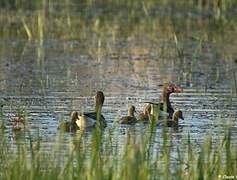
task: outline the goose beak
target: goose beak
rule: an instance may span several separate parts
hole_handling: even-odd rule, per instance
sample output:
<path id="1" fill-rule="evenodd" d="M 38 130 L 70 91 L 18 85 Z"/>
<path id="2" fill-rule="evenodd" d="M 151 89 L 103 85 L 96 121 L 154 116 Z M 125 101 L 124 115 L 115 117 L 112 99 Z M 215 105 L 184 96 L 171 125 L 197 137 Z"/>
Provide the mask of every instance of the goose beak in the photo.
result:
<path id="1" fill-rule="evenodd" d="M 177 87 L 175 87 L 174 90 L 175 93 L 182 93 L 183 92 L 183 88 Z"/>
<path id="2" fill-rule="evenodd" d="M 180 119 L 184 120 L 184 117 L 182 116 L 181 115 Z"/>

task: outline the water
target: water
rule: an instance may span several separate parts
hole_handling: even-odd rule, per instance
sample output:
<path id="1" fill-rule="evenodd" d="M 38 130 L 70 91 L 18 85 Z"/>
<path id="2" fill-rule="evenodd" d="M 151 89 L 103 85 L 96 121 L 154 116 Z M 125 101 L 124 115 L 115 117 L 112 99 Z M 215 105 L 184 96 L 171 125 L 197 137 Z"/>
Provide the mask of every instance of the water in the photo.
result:
<path id="1" fill-rule="evenodd" d="M 180 120 L 179 130 L 168 129 L 168 133 L 172 138 L 172 147 L 181 146 L 187 138 L 188 133 L 198 149 L 205 136 L 211 133 L 214 143 L 219 137 L 220 132 L 224 134 L 225 125 L 231 122 L 232 137 L 237 136 L 237 107 L 236 86 L 234 78 L 237 71 L 237 46 L 236 42 L 237 32 L 231 22 L 224 27 L 215 28 L 211 20 L 198 18 L 200 23 L 190 27 L 188 25 L 196 22 L 194 15 L 185 21 L 186 27 L 181 26 L 183 18 L 172 25 L 169 24 L 169 15 L 164 15 L 165 19 L 154 13 L 152 21 L 157 17 L 157 23 L 155 27 L 155 34 L 151 35 L 141 28 L 129 30 L 130 35 L 121 33 L 114 37 L 105 30 L 103 36 L 97 36 L 94 32 L 82 30 L 86 35 L 86 39 L 74 38 L 53 38 L 49 35 L 44 38 L 43 45 L 41 41 L 28 41 L 22 37 L 13 38 L 2 35 L 0 42 L 0 81 L 1 101 L 5 104 L 3 108 L 3 118 L 7 127 L 3 134 L 14 144 L 16 134 L 11 130 L 12 124 L 11 119 L 20 109 L 26 112 L 31 134 L 34 138 L 38 131 L 46 151 L 55 141 L 59 133 L 57 127 L 61 119 L 69 119 L 69 113 L 73 110 L 86 111 L 93 110 L 93 96 L 97 90 L 102 90 L 106 96 L 103 110 L 108 126 L 105 130 L 105 135 L 119 117 L 126 114 L 128 104 L 134 104 L 139 112 L 142 111 L 144 101 L 158 101 L 162 83 L 170 81 L 184 88 L 184 93 L 171 95 L 171 100 L 175 109 L 181 109 L 184 113 L 184 120 Z M 119 125 L 115 140 L 122 146 L 124 145 L 125 129 L 129 129 L 135 135 L 141 135 L 146 128 L 147 124 L 137 124 L 133 126 Z M 157 133 L 155 143 L 162 143 L 162 128 L 157 126 Z M 69 133 L 65 133 L 65 147 L 73 135 Z M 22 133 L 27 140 L 30 135 Z M 175 45 L 175 35 L 178 39 L 178 44 Z M 176 28 L 177 34 L 169 28 Z M 108 20 L 108 26 L 112 23 Z M 118 24 L 123 28 L 124 24 Z M 234 16 L 231 20 L 235 21 Z"/>

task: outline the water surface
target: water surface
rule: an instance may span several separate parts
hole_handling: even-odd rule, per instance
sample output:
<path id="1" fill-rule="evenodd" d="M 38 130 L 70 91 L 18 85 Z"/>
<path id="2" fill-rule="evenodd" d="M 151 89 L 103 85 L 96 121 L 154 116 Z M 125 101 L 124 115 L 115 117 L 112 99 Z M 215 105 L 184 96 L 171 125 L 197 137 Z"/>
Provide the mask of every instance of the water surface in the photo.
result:
<path id="1" fill-rule="evenodd" d="M 171 100 L 175 109 L 181 109 L 184 113 L 184 120 L 180 120 L 180 126 L 178 131 L 168 127 L 168 133 L 172 138 L 172 145 L 175 153 L 176 146 L 181 147 L 187 138 L 187 134 L 190 133 L 191 140 L 195 143 L 198 150 L 206 135 L 211 134 L 214 142 L 218 139 L 220 135 L 224 135 L 225 125 L 230 124 L 232 137 L 237 136 L 237 99 L 236 95 L 237 49 L 237 29 L 232 25 L 236 23 L 235 16 L 226 18 L 224 23 L 205 16 L 201 17 L 193 12 L 188 15 L 178 9 L 172 15 L 156 7 L 150 18 L 138 16 L 139 22 L 129 19 L 125 20 L 121 17 L 113 17 L 111 21 L 107 16 L 99 29 L 95 29 L 96 19 L 100 22 L 107 9 L 102 6 L 96 12 L 102 16 L 83 17 L 75 10 L 71 11 L 72 27 L 78 23 L 77 18 L 86 21 L 81 24 L 81 31 L 73 29 L 73 34 L 66 32 L 53 35 L 50 28 L 44 31 L 44 38 L 29 40 L 23 35 L 10 36 L 9 33 L 1 33 L 0 46 L 0 82 L 1 100 L 3 104 L 3 119 L 8 127 L 1 136 L 6 136 L 14 149 L 15 135 L 11 129 L 12 123 L 10 118 L 23 109 L 27 115 L 31 135 L 35 136 L 39 130 L 39 135 L 43 142 L 41 146 L 47 150 L 56 140 L 59 133 L 57 127 L 61 119 L 69 120 L 69 114 L 72 110 L 85 111 L 93 110 L 93 96 L 97 90 L 102 90 L 106 97 L 103 110 L 108 126 L 104 131 L 105 136 L 112 127 L 117 126 L 113 141 L 123 146 L 126 129 L 136 136 L 146 133 L 147 124 L 137 124 L 133 126 L 119 125 L 114 123 L 120 116 L 125 115 L 128 104 L 134 104 L 139 112 L 142 111 L 144 101 L 158 101 L 162 84 L 166 82 L 172 82 L 184 88 L 184 93 L 171 95 Z M 157 127 L 155 143 L 159 144 L 162 140 L 162 127 Z M 71 133 L 65 133 L 65 148 L 73 137 Z M 20 26 L 23 33 L 22 24 L 12 28 L 13 33 Z M 0 14 L 3 20 L 6 16 L 15 17 L 10 13 L 6 15 Z M 51 11 L 51 16 L 57 16 L 56 11 Z M 9 22 L 4 25 L 2 20 L 0 25 L 6 28 Z M 29 134 L 25 133 L 22 137 L 29 138 Z M 30 11 L 34 17 L 36 11 Z M 90 137 L 90 131 L 86 137 Z"/>

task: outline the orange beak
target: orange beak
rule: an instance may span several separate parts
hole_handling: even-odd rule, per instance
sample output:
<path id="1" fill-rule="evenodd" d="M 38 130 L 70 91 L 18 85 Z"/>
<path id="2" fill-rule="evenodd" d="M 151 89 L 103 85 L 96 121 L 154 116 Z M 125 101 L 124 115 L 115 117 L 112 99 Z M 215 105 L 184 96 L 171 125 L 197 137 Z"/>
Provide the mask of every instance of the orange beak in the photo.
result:
<path id="1" fill-rule="evenodd" d="M 175 93 L 182 93 L 183 91 L 183 89 L 179 87 L 175 87 L 174 90 Z"/>

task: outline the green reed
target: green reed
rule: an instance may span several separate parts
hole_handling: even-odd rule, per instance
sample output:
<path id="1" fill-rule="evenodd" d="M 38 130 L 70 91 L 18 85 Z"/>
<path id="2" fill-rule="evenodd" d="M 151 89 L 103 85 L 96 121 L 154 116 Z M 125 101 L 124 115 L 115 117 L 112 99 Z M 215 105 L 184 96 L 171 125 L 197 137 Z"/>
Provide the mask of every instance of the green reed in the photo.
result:
<path id="1" fill-rule="evenodd" d="M 155 128 L 148 127 L 145 135 L 139 135 L 135 136 L 128 130 L 126 131 L 125 142 L 124 146 L 119 150 L 112 137 L 115 132 L 116 127 L 110 129 L 108 135 L 104 137 L 104 132 L 99 129 L 94 130 L 91 137 L 87 140 L 81 131 L 75 134 L 66 150 L 64 145 L 63 134 L 59 133 L 58 139 L 54 146 L 50 148 L 50 151 L 44 151 L 39 135 L 34 140 L 31 138 L 30 147 L 24 138 L 15 139 L 16 147 L 13 151 L 10 147 L 6 137 L 0 140 L 1 147 L 0 152 L 0 178 L 3 179 L 92 179 L 158 179 L 162 178 L 167 179 L 173 178 L 178 179 L 216 179 L 220 175 L 235 175 L 237 170 L 237 162 L 236 157 L 237 153 L 232 142 L 231 135 L 231 130 L 227 128 L 223 137 L 216 143 L 212 142 L 211 135 L 208 135 L 201 146 L 200 152 L 197 152 L 192 141 L 188 134 L 187 142 L 182 149 L 187 149 L 183 151 L 177 148 L 178 158 L 174 161 L 171 157 L 171 144 L 169 143 L 172 137 L 168 135 L 168 131 L 162 133 L 167 135 L 162 137 L 164 142 L 154 147 L 154 140 L 151 136 L 155 136 Z M 31 137 L 30 132 L 27 136 Z M 158 149 L 158 152 L 153 151 Z"/>
<path id="2" fill-rule="evenodd" d="M 161 14 L 175 22 L 172 14 L 183 11 L 188 10 L 191 12 L 196 12 L 202 14 L 210 13 L 210 17 L 214 19 L 228 19 L 233 17 L 232 13 L 237 5 L 235 0 L 216 1 L 202 0 L 191 0 L 189 1 L 183 0 L 175 2 L 170 0 L 161 0 L 157 1 L 151 0 L 145 1 L 141 0 L 135 1 L 131 0 L 125 1 L 119 1 L 115 0 L 107 1 L 85 1 L 79 2 L 75 0 L 68 0 L 46 1 L 47 0 L 27 2 L 23 0 L 1 0 L 0 5 L 1 11 L 0 16 L 0 20 L 5 23 L 0 31 L 1 36 L 10 36 L 25 37 L 29 40 L 39 40 L 41 44 L 44 38 L 55 38 L 55 37 L 64 39 L 87 38 L 89 33 L 94 33 L 100 37 L 97 38 L 102 38 L 103 34 L 109 35 L 115 31 L 129 36 L 133 32 L 143 29 L 143 32 L 155 33 L 154 24 L 153 24 L 159 16 L 156 9 L 158 7 Z M 101 7 L 106 11 L 100 11 Z M 115 30 L 114 27 L 119 27 L 119 29 Z M 170 12 L 166 10 L 170 7 Z"/>
<path id="3" fill-rule="evenodd" d="M 170 142 L 172 138 L 169 134 L 165 126 L 162 130 L 162 143 L 154 144 L 156 132 L 155 120 L 148 126 L 145 134 L 134 136 L 132 132 L 126 130 L 125 143 L 121 148 L 114 137 L 116 133 L 116 127 L 109 127 L 104 131 L 97 129 L 92 132 L 93 134 L 89 139 L 81 132 L 76 133 L 65 150 L 64 134 L 59 133 L 57 141 L 53 147 L 47 147 L 50 151 L 45 150 L 39 134 L 34 139 L 29 131 L 19 132 L 14 140 L 16 148 L 12 149 L 5 131 L 1 131 L 0 148 L 0 179 L 100 179 L 169 179 L 173 177 L 177 179 L 217 179 L 219 175 L 237 175 L 237 151 L 233 144 L 237 144 L 235 139 L 231 139 L 231 130 L 227 128 L 224 134 L 215 144 L 209 134 L 201 146 L 200 153 L 196 149 L 188 133 L 186 143 L 181 147 L 177 147 L 177 159 L 173 160 L 171 156 L 172 146 Z M 43 66 L 45 54 L 44 45 L 46 39 L 56 38 L 63 39 L 76 39 L 88 41 L 94 47 L 88 47 L 90 54 L 99 60 L 107 48 L 106 37 L 112 37 L 114 44 L 121 33 L 124 39 L 133 36 L 137 37 L 145 35 L 149 36 L 155 43 L 159 43 L 157 31 L 160 27 L 167 31 L 167 41 L 161 42 L 165 45 L 161 48 L 161 54 L 170 52 L 169 40 L 175 41 L 175 49 L 180 59 L 184 59 L 184 49 L 181 36 L 175 31 L 181 27 L 185 29 L 187 21 L 180 20 L 172 19 L 172 13 L 181 8 L 202 14 L 211 11 L 210 19 L 228 19 L 232 8 L 237 5 L 235 0 L 224 1 L 194 0 L 181 0 L 176 2 L 169 0 L 150 0 L 146 1 L 122 0 L 114 0 L 100 1 L 86 0 L 81 3 L 71 0 L 46 1 L 2 0 L 0 17 L 4 24 L 0 32 L 0 37 L 24 37 L 30 41 L 38 41 L 37 54 L 37 63 Z M 172 7 L 164 21 L 159 23 L 153 7 L 162 7 L 165 12 L 167 7 Z M 198 46 L 192 58 L 192 68 L 197 60 L 197 55 L 201 53 L 204 39 L 199 38 Z M 101 5 L 112 12 L 96 11 Z M 45 94 L 44 81 L 40 80 L 42 94 Z M 203 34 L 209 33 L 208 28 L 203 24 L 205 30 Z M 57 3 L 64 3 L 63 7 L 58 6 L 56 10 Z M 55 11 L 64 13 L 59 16 Z M 166 23 L 173 26 L 166 26 Z M 236 78 L 234 82 L 236 88 Z M 2 108 L 0 117 L 2 117 Z"/>
<path id="4" fill-rule="evenodd" d="M 0 130 L 5 129 L 5 123 L 3 117 L 3 108 L 5 104 L 4 100 L 3 102 L 2 100 L 0 103 Z"/>

